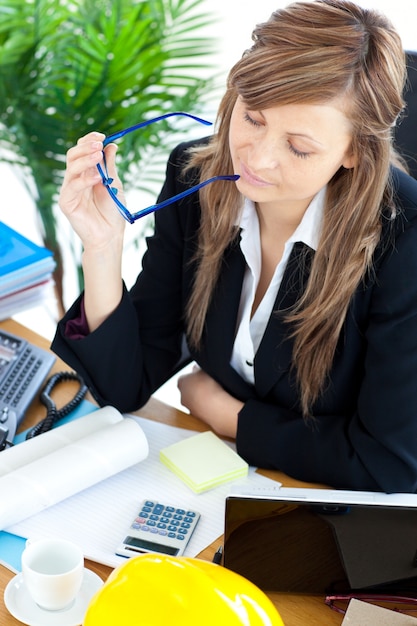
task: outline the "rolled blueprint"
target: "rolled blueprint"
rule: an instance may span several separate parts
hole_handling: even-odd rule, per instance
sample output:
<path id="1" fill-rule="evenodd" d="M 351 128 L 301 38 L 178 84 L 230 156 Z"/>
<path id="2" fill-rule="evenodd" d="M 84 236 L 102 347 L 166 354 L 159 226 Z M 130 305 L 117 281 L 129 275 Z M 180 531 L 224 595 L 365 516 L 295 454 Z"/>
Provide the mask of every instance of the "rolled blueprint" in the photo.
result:
<path id="1" fill-rule="evenodd" d="M 0 477 L 0 530 L 21 521 L 107 478 L 144 460 L 148 455 L 149 449 L 146 437 L 138 422 L 132 417 L 121 417 L 118 421 L 108 424 L 75 440 L 19 467 Z M 85 429 L 91 428 L 90 423 Z M 94 414 L 98 416 L 99 410 Z"/>
<path id="2" fill-rule="evenodd" d="M 85 416 L 53 429 L 28 440 L 24 441 L 13 447 L 8 448 L 0 453 L 0 477 L 8 473 L 79 439 L 106 426 L 110 425 L 122 420 L 123 416 L 118 410 L 111 406 L 107 406 L 103 408 L 95 410 Z"/>

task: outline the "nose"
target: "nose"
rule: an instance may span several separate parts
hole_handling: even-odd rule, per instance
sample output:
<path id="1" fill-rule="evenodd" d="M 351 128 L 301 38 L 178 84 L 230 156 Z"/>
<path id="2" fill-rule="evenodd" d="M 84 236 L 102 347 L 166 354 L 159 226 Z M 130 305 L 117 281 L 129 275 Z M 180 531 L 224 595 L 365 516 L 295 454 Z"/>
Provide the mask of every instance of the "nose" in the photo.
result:
<path id="1" fill-rule="evenodd" d="M 279 143 L 276 136 L 267 133 L 263 136 L 252 143 L 250 158 L 251 166 L 259 170 L 273 170 L 277 168 L 279 164 Z"/>

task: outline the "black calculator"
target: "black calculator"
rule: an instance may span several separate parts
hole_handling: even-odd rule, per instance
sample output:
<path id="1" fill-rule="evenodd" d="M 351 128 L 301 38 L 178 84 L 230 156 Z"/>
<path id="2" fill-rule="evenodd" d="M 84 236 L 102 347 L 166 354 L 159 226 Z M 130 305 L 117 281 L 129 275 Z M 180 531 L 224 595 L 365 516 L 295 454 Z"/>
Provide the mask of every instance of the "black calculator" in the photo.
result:
<path id="1" fill-rule="evenodd" d="M 0 330 L 0 450 L 12 442 L 18 427 L 23 419 L 30 404 L 38 392 L 56 359 L 53 354 L 13 334 Z"/>
<path id="2" fill-rule="evenodd" d="M 200 514 L 195 511 L 182 508 L 172 505 L 167 505 L 151 500 L 144 500 L 139 507 L 138 512 L 132 521 L 125 538 L 116 550 L 116 554 L 127 558 L 135 556 L 141 553 L 161 553 L 176 556 L 182 555 L 200 518 Z"/>

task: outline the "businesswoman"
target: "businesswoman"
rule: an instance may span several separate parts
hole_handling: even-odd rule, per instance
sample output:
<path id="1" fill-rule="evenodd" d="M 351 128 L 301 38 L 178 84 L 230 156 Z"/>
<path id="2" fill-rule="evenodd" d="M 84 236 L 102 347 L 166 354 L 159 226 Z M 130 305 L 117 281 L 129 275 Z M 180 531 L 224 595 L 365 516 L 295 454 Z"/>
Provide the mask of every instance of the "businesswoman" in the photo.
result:
<path id="1" fill-rule="evenodd" d="M 254 29 L 253 45 L 231 69 L 213 137 L 179 145 L 170 156 L 160 200 L 169 198 L 199 182 L 224 173 L 240 175 L 236 182 L 218 181 L 155 213 L 155 227 L 136 284 L 128 292 L 121 276 L 124 223 L 95 166 L 103 163 L 103 133 L 90 133 L 70 149 L 59 204 L 82 241 L 85 289 L 58 326 L 52 349 L 84 376 L 99 404 L 110 403 L 125 413 L 139 408 L 176 370 L 186 350 L 198 369 L 178 380 L 184 406 L 220 434 L 235 437 L 238 452 L 252 465 L 281 470 L 304 481 L 316 481 L 340 488 L 415 492 L 417 488 L 417 182 L 404 172 L 392 146 L 392 131 L 402 114 L 405 65 L 400 39 L 386 17 L 343 0 L 321 0 L 291 4 Z M 106 160 L 121 202 L 124 196 L 114 166 L 116 147 L 111 144 L 105 148 Z"/>

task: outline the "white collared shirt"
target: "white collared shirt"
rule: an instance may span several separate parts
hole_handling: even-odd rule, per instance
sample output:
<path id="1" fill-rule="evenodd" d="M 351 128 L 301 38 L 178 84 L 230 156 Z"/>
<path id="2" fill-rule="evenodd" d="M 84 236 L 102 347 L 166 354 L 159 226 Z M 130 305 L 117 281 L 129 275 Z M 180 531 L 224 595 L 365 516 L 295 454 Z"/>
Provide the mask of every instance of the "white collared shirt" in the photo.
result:
<path id="1" fill-rule="evenodd" d="M 258 216 L 253 202 L 245 198 L 239 223 L 241 230 L 241 239 L 240 244 L 247 266 L 243 282 L 237 324 L 237 330 L 231 360 L 231 366 L 249 383 L 254 385 L 254 372 L 253 363 L 256 352 L 261 342 L 267 324 L 269 320 L 288 260 L 295 242 L 302 242 L 316 251 L 320 234 L 324 205 L 324 201 L 326 188 L 323 188 L 313 199 L 305 212 L 300 224 L 285 244 L 283 255 L 275 270 L 272 280 L 262 300 L 251 319 L 251 314 L 257 286 L 259 282 L 261 269 L 261 248 Z"/>

